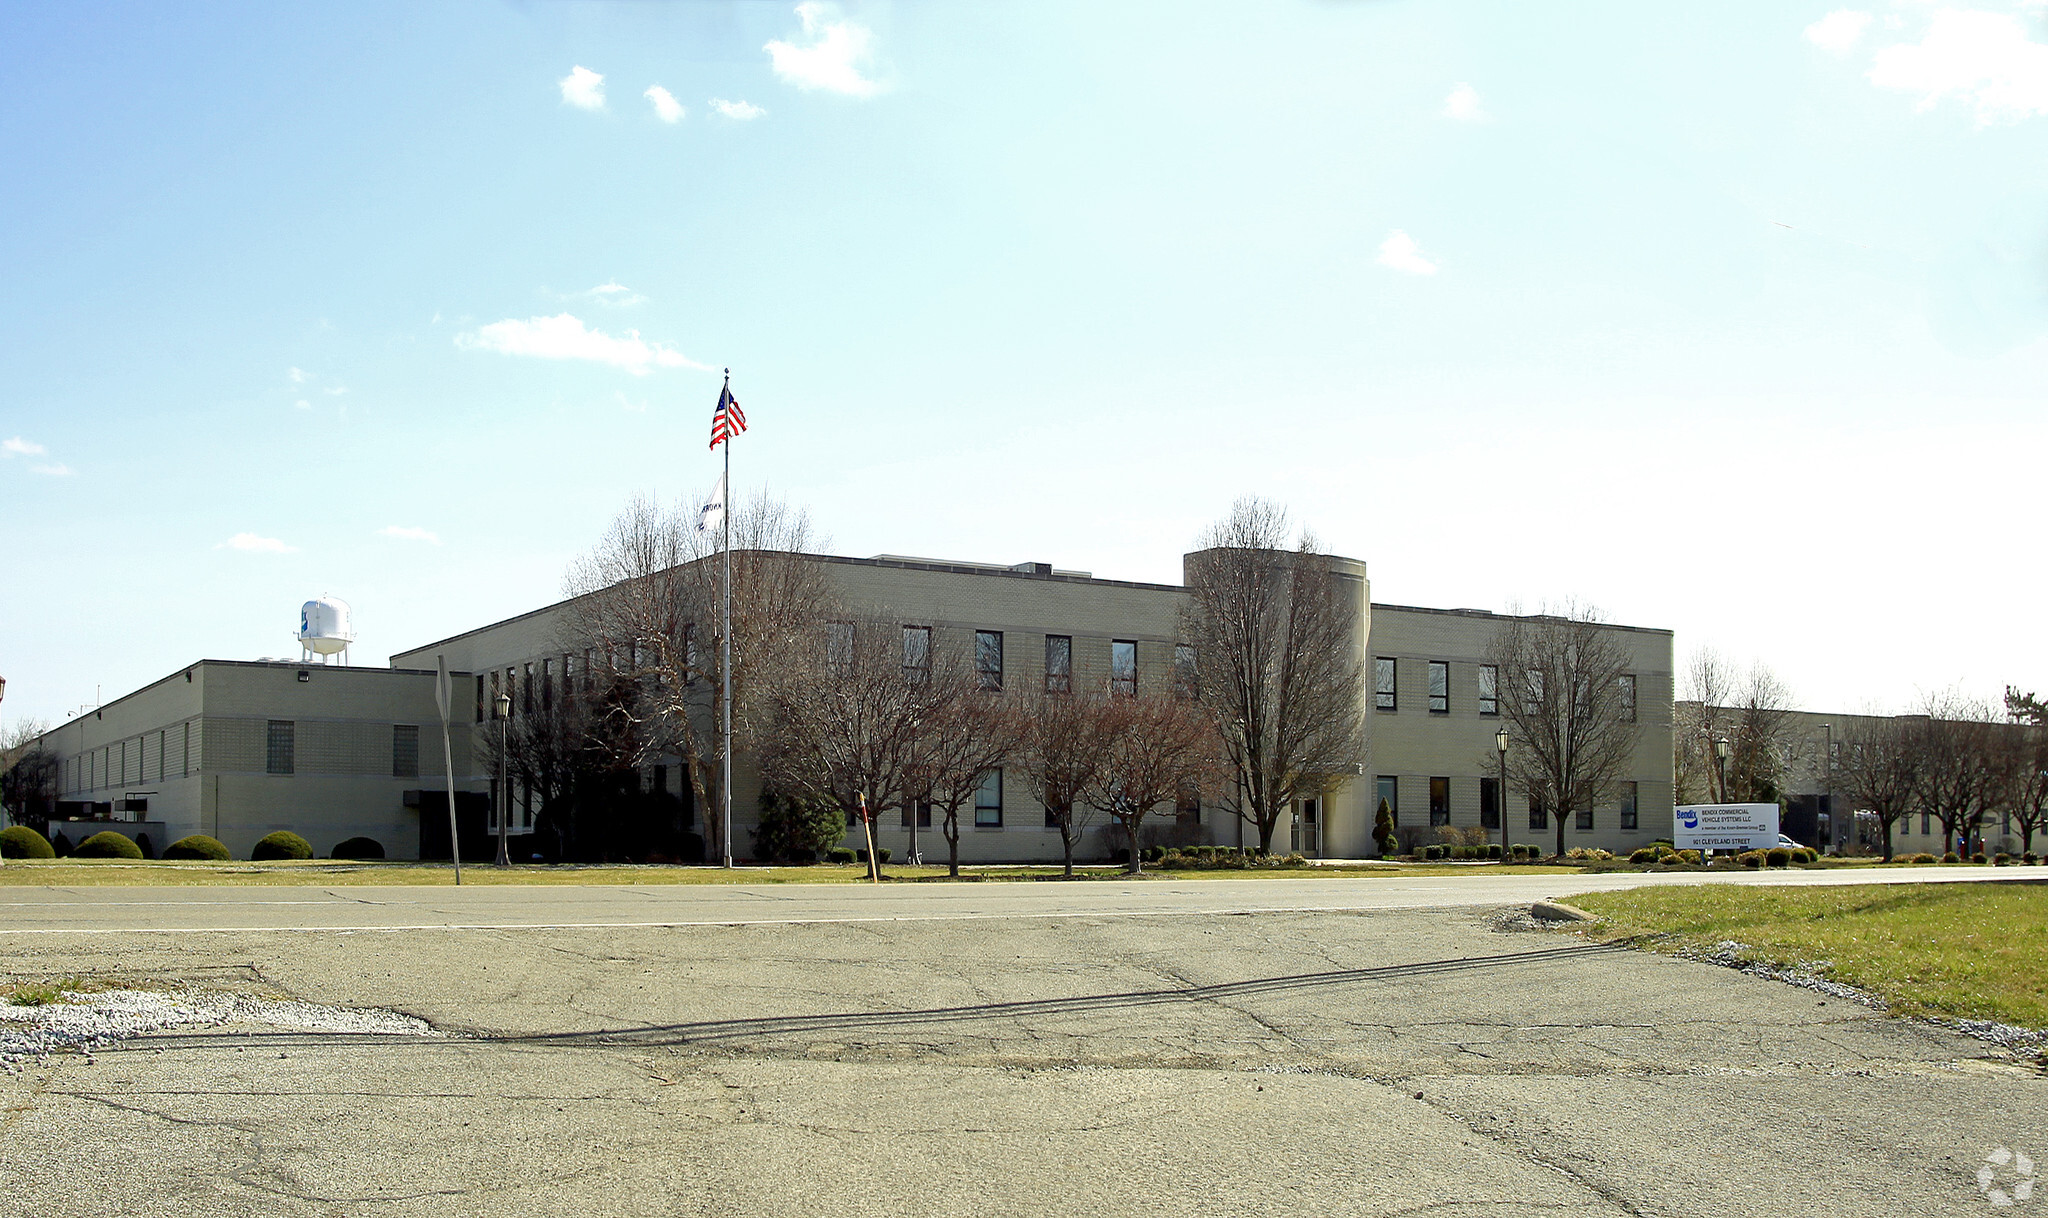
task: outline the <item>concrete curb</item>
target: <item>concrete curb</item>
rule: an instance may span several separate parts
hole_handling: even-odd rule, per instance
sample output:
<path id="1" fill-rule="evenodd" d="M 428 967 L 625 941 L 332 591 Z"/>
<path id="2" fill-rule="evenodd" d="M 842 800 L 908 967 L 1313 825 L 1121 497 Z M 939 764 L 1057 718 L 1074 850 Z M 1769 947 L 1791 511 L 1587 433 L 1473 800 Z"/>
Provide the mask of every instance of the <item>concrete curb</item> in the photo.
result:
<path id="1" fill-rule="evenodd" d="M 1558 902 L 1540 901 L 1531 904 L 1530 915 L 1537 920 L 1556 922 L 1586 922 L 1598 920 L 1597 916 L 1576 907 Z"/>

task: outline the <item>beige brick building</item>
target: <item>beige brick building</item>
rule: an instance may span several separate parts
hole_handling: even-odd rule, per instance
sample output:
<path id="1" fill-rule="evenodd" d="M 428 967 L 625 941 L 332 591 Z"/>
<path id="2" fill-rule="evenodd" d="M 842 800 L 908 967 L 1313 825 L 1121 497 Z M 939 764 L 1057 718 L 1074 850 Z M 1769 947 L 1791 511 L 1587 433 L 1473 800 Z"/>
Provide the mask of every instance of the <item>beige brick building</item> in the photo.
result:
<path id="1" fill-rule="evenodd" d="M 1482 662 L 1501 617 L 1490 613 L 1371 604 L 1364 563 L 1339 559 L 1356 614 L 1355 653 L 1367 681 L 1365 749 L 1323 799 L 1303 802 L 1274 845 L 1324 857 L 1369 857 L 1373 813 L 1382 794 L 1391 798 L 1403 828 L 1499 826 L 1495 809 L 1503 804 L 1511 841 L 1552 842 L 1550 821 L 1536 825 L 1525 797 L 1496 795 L 1494 735 L 1502 720 L 1482 696 Z M 1172 681 L 1185 591 L 1181 586 L 1102 579 L 1036 562 L 1005 566 L 886 556 L 867 559 L 816 556 L 836 593 L 853 607 L 931 630 L 932 645 L 970 655 L 978 633 L 996 636 L 1006 691 L 1038 687 L 1046 680 L 1049 655 L 1076 688 L 1104 688 L 1121 656 L 1139 687 Z M 1609 801 L 1567 826 L 1567 843 L 1623 850 L 1671 833 L 1672 635 L 1667 630 L 1610 627 L 1632 661 L 1640 737 L 1625 783 Z M 393 665 L 431 670 L 439 658 L 471 675 L 471 719 L 487 718 L 486 701 L 498 687 L 515 690 L 515 703 L 577 663 L 567 627 L 572 604 L 565 602 L 398 654 Z M 974 861 L 1033 861 L 1059 858 L 1059 837 L 1030 791 L 1004 775 L 962 835 L 962 857 Z M 1229 846 L 1257 841 L 1213 796 L 1172 830 L 1177 838 Z M 735 854 L 748 854 L 759 785 L 743 753 L 734 772 Z M 882 820 L 883 844 L 901 854 L 911 834 L 900 812 Z M 690 796 L 678 764 L 644 776 L 687 800 Z M 1100 827 L 1083 845 L 1099 857 L 1112 845 Z M 533 814 L 515 796 L 514 832 L 526 830 Z M 944 848 L 934 831 L 920 830 L 920 849 L 929 855 Z"/>

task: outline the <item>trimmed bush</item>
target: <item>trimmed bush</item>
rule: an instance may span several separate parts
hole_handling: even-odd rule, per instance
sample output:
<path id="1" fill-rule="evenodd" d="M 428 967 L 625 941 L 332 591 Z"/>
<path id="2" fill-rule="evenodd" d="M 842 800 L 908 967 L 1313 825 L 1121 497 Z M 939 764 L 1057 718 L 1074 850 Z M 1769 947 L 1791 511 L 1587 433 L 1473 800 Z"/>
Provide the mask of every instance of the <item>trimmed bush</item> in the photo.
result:
<path id="1" fill-rule="evenodd" d="M 1994 865 L 2002 867 L 2012 864 L 2012 854 L 2005 852 L 1999 852 L 1994 856 L 1993 861 Z"/>
<path id="2" fill-rule="evenodd" d="M 1498 843 L 1490 843 L 1485 848 L 1485 857 L 1490 860 L 1498 860 L 1503 857 L 1502 846 Z"/>
<path id="3" fill-rule="evenodd" d="M 1765 852 L 1756 850 L 1741 851 L 1736 857 L 1738 864 L 1745 868 L 1754 869 L 1761 868 L 1765 861 Z"/>
<path id="4" fill-rule="evenodd" d="M 1911 864 L 1926 865 L 1933 864 L 1939 861 L 1934 854 L 1923 852 L 1904 857 L 1903 861 Z"/>
<path id="5" fill-rule="evenodd" d="M 231 859 L 231 854 L 221 842 L 210 836 L 196 834 L 179 839 L 165 848 L 162 858 L 169 860 L 226 861 Z"/>
<path id="6" fill-rule="evenodd" d="M 313 855 L 312 847 L 302 836 L 289 831 L 277 831 L 262 838 L 252 850 L 251 859 L 255 861 L 300 860 L 311 859 Z"/>
<path id="7" fill-rule="evenodd" d="M 891 849 L 883 848 L 878 851 L 880 863 L 887 864 L 891 857 Z M 857 861 L 865 864 L 869 858 L 869 852 L 865 849 L 860 849 L 855 852 Z"/>
<path id="8" fill-rule="evenodd" d="M 1981 851 L 1972 853 L 1970 857 L 1970 863 L 1981 865 L 1987 863 L 1987 856 Z"/>
<path id="9" fill-rule="evenodd" d="M 51 842 L 34 829 L 26 826 L 13 826 L 0 831 L 0 857 L 15 859 L 51 859 L 57 857 Z"/>
<path id="10" fill-rule="evenodd" d="M 138 860 L 143 858 L 143 853 L 133 840 L 118 832 L 109 830 L 97 833 L 81 842 L 74 853 L 76 857 L 91 858 L 112 858 Z"/>
<path id="11" fill-rule="evenodd" d="M 1654 863 L 1658 861 L 1658 852 L 1648 847 L 1643 847 L 1630 852 L 1629 861 L 1633 864 L 1643 864 Z"/>
<path id="12" fill-rule="evenodd" d="M 2023 853 L 2022 860 L 2025 865 L 2034 865 L 2037 861 L 2036 855 L 2031 852 Z"/>
<path id="13" fill-rule="evenodd" d="M 1781 868 L 1789 866 L 1792 860 L 1792 852 L 1789 848 L 1781 847 L 1772 847 L 1766 853 L 1766 862 L 1769 867 L 1776 868 Z"/>
<path id="14" fill-rule="evenodd" d="M 834 848 L 826 851 L 826 859 L 828 863 L 839 865 L 849 865 L 855 862 L 855 854 L 851 849 L 839 848 Z"/>
<path id="15" fill-rule="evenodd" d="M 1699 865 L 1704 861 L 1701 852 L 1697 850 L 1684 850 L 1676 852 L 1677 856 L 1687 865 Z"/>
<path id="16" fill-rule="evenodd" d="M 1945 864 L 1955 864 L 1961 862 L 1957 853 L 1953 851 L 1948 851 L 1943 854 L 1940 861 Z"/>
<path id="17" fill-rule="evenodd" d="M 1670 867 L 1684 866 L 1685 860 L 1676 852 L 1664 855 L 1658 861 L 1660 865 Z"/>
<path id="18" fill-rule="evenodd" d="M 348 839 L 337 845 L 331 853 L 331 858 L 339 860 L 383 860 L 386 856 L 385 850 L 379 842 L 371 838 L 361 836 Z"/>

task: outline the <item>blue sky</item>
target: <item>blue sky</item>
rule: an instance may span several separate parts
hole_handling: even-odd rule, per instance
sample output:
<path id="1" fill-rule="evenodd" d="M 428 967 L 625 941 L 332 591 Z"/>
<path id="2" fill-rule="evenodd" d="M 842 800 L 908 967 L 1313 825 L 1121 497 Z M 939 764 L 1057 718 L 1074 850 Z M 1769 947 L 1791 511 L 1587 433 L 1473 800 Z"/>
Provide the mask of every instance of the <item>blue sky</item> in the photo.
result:
<path id="1" fill-rule="evenodd" d="M 2048 7 L 2035 0 L 1923 5 L 1368 2 L 1272 4 L 38 5 L 0 1 L 0 524 L 9 557 L 0 597 L 4 716 L 58 719 L 200 658 L 292 655 L 298 603 L 331 592 L 355 606 L 359 663 L 554 600 L 566 568 L 634 491 L 691 498 L 716 474 L 705 436 L 722 366 L 750 415 L 734 478 L 808 506 L 835 552 L 1048 562 L 1119 578 L 1175 580 L 1181 551 L 1241 493 L 1280 499 L 1332 549 L 1367 560 L 1379 601 L 1492 609 L 1570 599 L 1776 669 L 1811 708 L 1907 707 L 1933 689 L 2048 685 L 2036 536 L 2048 366 Z"/>

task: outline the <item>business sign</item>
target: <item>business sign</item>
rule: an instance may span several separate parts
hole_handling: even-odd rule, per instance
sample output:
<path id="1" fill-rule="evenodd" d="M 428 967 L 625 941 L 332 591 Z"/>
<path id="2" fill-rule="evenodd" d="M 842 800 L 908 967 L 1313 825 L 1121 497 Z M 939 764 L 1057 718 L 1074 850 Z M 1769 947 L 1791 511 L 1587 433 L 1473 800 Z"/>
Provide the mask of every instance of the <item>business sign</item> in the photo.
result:
<path id="1" fill-rule="evenodd" d="M 1681 805 L 1674 809 L 1674 845 L 1677 849 L 1728 850 L 1769 849 L 1778 845 L 1780 808 L 1776 803 Z"/>

